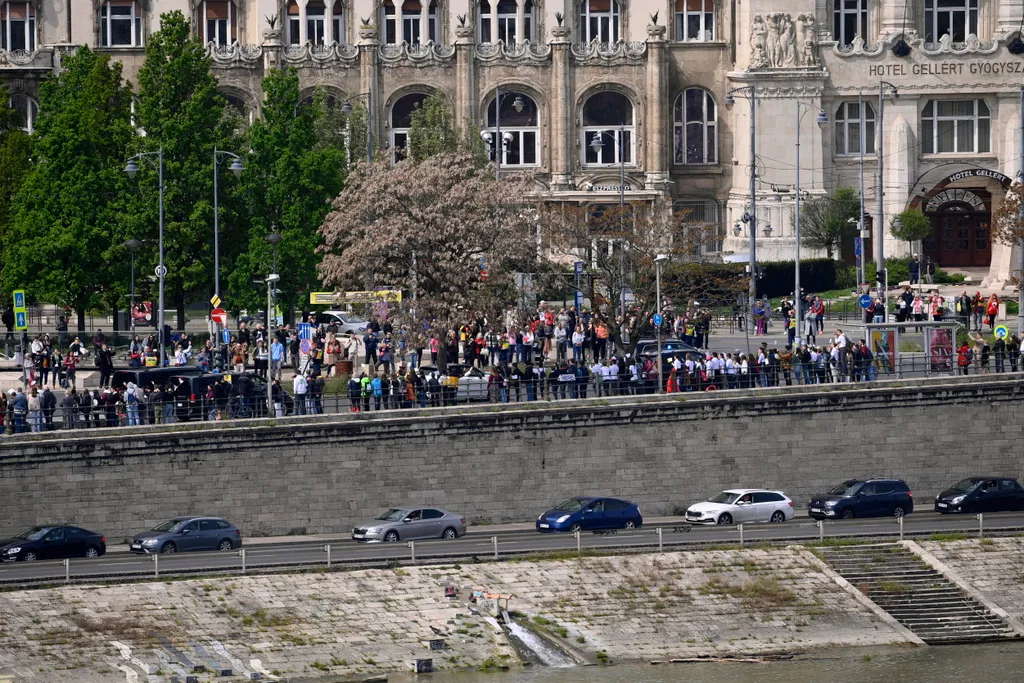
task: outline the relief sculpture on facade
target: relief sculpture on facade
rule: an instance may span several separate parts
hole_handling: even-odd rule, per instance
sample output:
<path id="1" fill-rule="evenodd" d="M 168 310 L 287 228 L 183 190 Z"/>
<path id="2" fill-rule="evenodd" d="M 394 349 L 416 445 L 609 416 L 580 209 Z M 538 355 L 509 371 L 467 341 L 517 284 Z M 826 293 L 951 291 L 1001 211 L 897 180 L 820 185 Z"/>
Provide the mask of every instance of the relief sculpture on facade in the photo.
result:
<path id="1" fill-rule="evenodd" d="M 809 67 L 819 66 L 816 22 L 812 14 L 801 14 L 794 20 L 789 13 L 771 13 L 764 15 L 755 15 L 752 22 L 751 37 L 751 52 L 748 70 Z"/>

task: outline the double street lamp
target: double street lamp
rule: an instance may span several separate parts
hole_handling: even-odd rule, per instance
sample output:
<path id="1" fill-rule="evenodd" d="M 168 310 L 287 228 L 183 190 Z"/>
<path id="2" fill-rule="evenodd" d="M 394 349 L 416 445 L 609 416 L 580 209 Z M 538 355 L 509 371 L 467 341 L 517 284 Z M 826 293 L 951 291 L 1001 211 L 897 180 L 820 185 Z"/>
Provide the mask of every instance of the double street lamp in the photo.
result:
<path id="1" fill-rule="evenodd" d="M 236 178 L 240 176 L 244 169 L 244 165 L 240 156 L 228 151 L 219 150 L 215 147 L 213 154 L 214 205 L 214 259 L 215 281 L 215 296 L 219 301 L 220 295 L 219 266 L 219 210 L 218 169 L 223 158 L 232 158 L 229 168 Z M 220 335 L 215 322 L 214 324 L 215 349 L 220 347 Z"/>
<path id="2" fill-rule="evenodd" d="M 155 270 L 159 283 L 158 320 L 159 331 L 158 336 L 160 348 L 159 354 L 161 367 L 166 366 L 166 344 L 169 340 L 165 339 L 165 279 L 167 271 L 164 261 L 164 185 L 163 172 L 164 168 L 162 146 L 156 152 L 143 152 L 128 158 L 124 171 L 133 179 L 139 171 L 138 161 L 145 160 L 152 163 L 151 157 L 156 157 L 156 165 L 158 172 L 159 217 L 159 263 Z"/>
<path id="3" fill-rule="evenodd" d="M 661 294 L 661 273 L 663 263 L 669 260 L 668 256 L 664 254 L 660 254 L 655 257 L 654 261 L 656 270 L 656 315 L 660 317 L 662 315 Z M 658 394 L 664 390 L 663 364 L 664 360 L 662 356 L 661 330 L 662 324 L 655 324 L 656 330 L 658 357 Z"/>
<path id="4" fill-rule="evenodd" d="M 268 417 L 273 416 L 274 412 L 272 387 L 273 389 L 273 364 L 271 355 L 272 337 L 272 312 L 274 308 L 274 303 L 276 288 L 276 283 L 280 280 L 280 276 L 277 272 L 277 245 L 282 241 L 282 235 L 278 233 L 270 233 L 264 238 L 273 248 L 273 269 L 266 279 L 267 289 L 266 336 L 267 352 L 267 380 L 266 384 Z"/>
<path id="5" fill-rule="evenodd" d="M 366 99 L 367 118 L 366 127 L 366 154 L 368 163 L 372 162 L 372 120 L 373 116 L 372 107 L 372 96 L 370 92 L 355 94 L 343 102 L 341 110 L 347 116 L 351 114 L 353 109 L 351 102 L 354 99 L 365 97 Z"/>
<path id="6" fill-rule="evenodd" d="M 797 100 L 796 105 L 796 132 L 795 185 L 795 263 L 794 304 L 793 321 L 795 332 L 795 340 L 800 337 L 801 313 L 801 305 L 802 301 L 800 281 L 800 213 L 801 209 L 800 164 L 800 138 L 802 115 L 815 108 L 817 112 L 816 122 L 820 125 L 827 125 L 829 120 L 827 114 L 820 106 Z"/>
<path id="7" fill-rule="evenodd" d="M 753 311 L 755 302 L 757 298 L 756 245 L 757 209 L 756 199 L 757 175 L 756 140 L 756 116 L 757 96 L 756 85 L 737 87 L 728 91 L 724 99 L 726 106 L 732 106 L 735 102 L 735 93 L 746 93 L 750 106 L 750 125 L 749 129 L 750 159 L 750 171 L 749 194 L 750 207 L 749 212 L 745 212 L 742 218 L 742 222 L 749 224 L 749 264 L 750 278 L 748 298 L 749 325 L 753 326 Z M 770 233 L 770 223 L 766 228 L 766 235 Z"/>
<path id="8" fill-rule="evenodd" d="M 134 334 L 135 330 L 135 254 L 142 244 L 139 240 L 133 238 L 126 241 L 123 245 L 131 253 L 131 287 L 130 300 L 129 323 L 131 332 Z"/>
<path id="9" fill-rule="evenodd" d="M 512 134 L 507 132 L 503 136 L 501 132 L 501 105 L 504 98 L 514 97 L 512 106 L 516 113 L 521 113 L 525 107 L 525 101 L 519 93 L 508 93 L 502 94 L 498 85 L 495 89 L 495 134 L 492 139 L 491 132 L 481 132 L 481 137 L 488 145 L 492 146 L 495 162 L 495 178 L 500 179 L 500 170 L 504 154 L 510 144 L 514 138 Z M 500 140 L 500 147 L 496 144 L 492 144 L 494 139 Z"/>

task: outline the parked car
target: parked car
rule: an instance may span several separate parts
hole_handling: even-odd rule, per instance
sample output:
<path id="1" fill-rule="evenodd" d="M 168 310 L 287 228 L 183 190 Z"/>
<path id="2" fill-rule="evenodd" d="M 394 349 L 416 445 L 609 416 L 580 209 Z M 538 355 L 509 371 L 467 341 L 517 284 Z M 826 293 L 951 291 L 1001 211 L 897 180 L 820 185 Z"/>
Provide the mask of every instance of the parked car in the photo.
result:
<path id="1" fill-rule="evenodd" d="M 241 532 L 236 526 L 220 518 L 195 516 L 184 516 L 170 519 L 148 531 L 137 534 L 132 538 L 129 548 L 131 552 L 151 554 L 157 553 L 172 554 L 179 552 L 207 550 L 230 550 L 240 548 L 242 544 Z"/>
<path id="2" fill-rule="evenodd" d="M 359 542 L 397 542 L 401 540 L 413 540 L 429 538 L 455 539 L 466 534 L 466 520 L 464 516 L 434 508 L 406 507 L 408 508 L 392 508 L 367 523 L 357 525 L 352 531 L 352 539 Z"/>
<path id="3" fill-rule="evenodd" d="M 217 383 L 218 379 L 224 378 L 229 395 L 225 403 L 228 418 L 262 417 L 266 415 L 266 381 L 250 373 L 203 373 L 187 375 L 175 375 L 170 378 L 170 382 L 175 388 L 173 396 L 176 417 L 178 421 L 208 420 L 212 402 L 206 399 L 209 388 Z M 248 394 L 248 408 L 243 408 L 239 393 L 239 387 Z M 247 380 L 239 380 L 244 375 Z M 247 389 L 241 383 L 247 384 Z"/>
<path id="4" fill-rule="evenodd" d="M 76 526 L 60 525 L 31 526 L 12 538 L 0 540 L 0 562 L 29 561 L 78 557 L 94 558 L 102 556 L 106 551 L 105 536 Z"/>
<path id="5" fill-rule="evenodd" d="M 541 532 L 573 532 L 585 530 L 620 529 L 633 529 L 642 527 L 643 519 L 639 507 L 632 502 L 613 498 L 599 497 L 574 497 L 541 514 L 536 521 L 536 529 Z"/>
<path id="6" fill-rule="evenodd" d="M 662 351 L 680 355 L 684 358 L 686 353 L 693 353 L 695 357 L 703 358 L 706 354 L 705 351 L 678 339 L 662 339 L 661 343 Z M 635 356 L 657 355 L 658 344 L 656 339 L 642 339 L 637 344 L 635 351 Z"/>
<path id="7" fill-rule="evenodd" d="M 166 383 L 173 377 L 199 374 L 202 370 L 197 366 L 175 366 L 162 368 L 133 368 L 115 371 L 111 378 L 111 387 L 115 389 L 124 389 L 130 381 L 140 387 L 147 387 L 151 381 L 159 386 Z"/>
<path id="8" fill-rule="evenodd" d="M 686 521 L 692 524 L 713 525 L 729 525 L 743 523 L 758 523 L 763 522 L 782 523 L 794 517 L 793 502 L 783 492 L 761 489 L 734 489 L 724 491 L 706 501 L 692 505 L 686 510 L 685 517 Z"/>
<path id="9" fill-rule="evenodd" d="M 960 512 L 975 513 L 1024 510 L 1024 489 L 1016 479 L 1005 477 L 990 477 L 970 477 L 962 480 L 937 496 L 935 502 L 935 511 L 942 513 L 956 513 Z"/>
<path id="10" fill-rule="evenodd" d="M 831 489 L 827 494 L 812 496 L 808 506 L 808 516 L 817 519 L 848 519 L 866 517 L 891 516 L 900 517 L 914 511 L 913 495 L 908 485 L 902 480 L 894 479 L 870 479 L 852 479 L 845 481 Z"/>
<path id="11" fill-rule="evenodd" d="M 317 313 L 317 322 L 322 323 L 333 329 L 336 334 L 356 334 L 361 335 L 365 334 L 369 321 L 351 312 L 332 310 L 322 312 Z"/>
<path id="12" fill-rule="evenodd" d="M 446 374 L 449 376 L 456 375 L 459 379 L 456 402 L 488 401 L 488 374 L 475 367 L 459 363 L 448 363 L 446 367 Z M 421 368 L 425 376 L 429 376 L 430 373 L 439 372 L 436 367 L 427 365 Z M 445 375 L 439 373 L 439 379 Z"/>

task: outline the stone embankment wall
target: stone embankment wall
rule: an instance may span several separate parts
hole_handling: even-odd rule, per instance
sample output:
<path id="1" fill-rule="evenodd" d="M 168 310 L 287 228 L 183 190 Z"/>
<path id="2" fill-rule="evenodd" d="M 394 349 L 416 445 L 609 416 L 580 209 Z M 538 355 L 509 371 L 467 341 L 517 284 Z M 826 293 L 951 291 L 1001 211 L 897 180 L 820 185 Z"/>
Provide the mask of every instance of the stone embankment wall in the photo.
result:
<path id="1" fill-rule="evenodd" d="M 252 671 L 278 672 L 292 678 L 364 674 L 406 668 L 412 659 L 431 656 L 437 669 L 475 668 L 487 663 L 517 665 L 516 655 L 496 625 L 471 612 L 467 599 L 473 588 L 514 595 L 508 607 L 589 661 L 659 660 L 696 655 L 763 654 L 849 646 L 910 644 L 907 633 L 872 610 L 853 591 L 839 586 L 825 567 L 805 549 L 715 551 L 490 564 L 143 583 L 118 586 L 60 588 L 0 593 L 0 680 L 7 674 L 27 683 L 105 683 L 133 678 L 124 671 L 133 671 L 140 680 L 159 669 L 166 675 L 176 671 L 175 651 L 195 663 L 204 656 L 231 664 L 236 675 Z M 429 640 L 445 639 L 446 650 L 430 652 Z M 458 600 L 444 598 L 446 585 L 459 587 Z"/>
<path id="2" fill-rule="evenodd" d="M 1015 537 L 972 539 L 953 541 L 920 541 L 920 545 L 957 574 L 983 598 L 997 605 L 1006 612 L 1009 617 L 1019 622 L 1024 621 L 1024 544 L 1024 538 Z"/>
<path id="3" fill-rule="evenodd" d="M 387 505 L 433 505 L 463 514 L 475 523 L 531 520 L 555 502 L 579 494 L 609 494 L 635 500 L 647 516 L 667 514 L 727 487 L 763 486 L 783 490 L 803 506 L 808 497 L 852 476 L 894 476 L 908 480 L 920 504 L 963 476 L 981 473 L 1021 476 L 1024 423 L 1019 417 L 1024 378 L 993 376 L 880 383 L 874 388 L 850 385 L 655 397 L 629 397 L 581 402 L 404 411 L 396 416 L 361 415 L 190 425 L 173 431 L 157 428 L 118 430 L 87 436 L 52 434 L 0 441 L 0 524 L 6 529 L 61 520 L 96 529 L 116 541 L 169 516 L 188 513 L 221 515 L 238 524 L 247 535 L 340 532 Z"/>

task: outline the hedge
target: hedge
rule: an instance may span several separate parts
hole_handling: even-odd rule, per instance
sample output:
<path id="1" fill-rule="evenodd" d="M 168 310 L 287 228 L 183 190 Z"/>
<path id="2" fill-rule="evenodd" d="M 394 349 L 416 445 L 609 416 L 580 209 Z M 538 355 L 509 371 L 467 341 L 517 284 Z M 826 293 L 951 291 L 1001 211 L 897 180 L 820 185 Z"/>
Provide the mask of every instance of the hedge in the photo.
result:
<path id="1" fill-rule="evenodd" d="M 758 292 L 763 296 L 771 298 L 792 294 L 794 289 L 795 261 L 759 262 L 760 278 L 758 284 Z M 837 289 L 837 262 L 831 259 L 820 258 L 818 259 L 802 259 L 800 265 L 801 288 L 806 294 Z"/>

